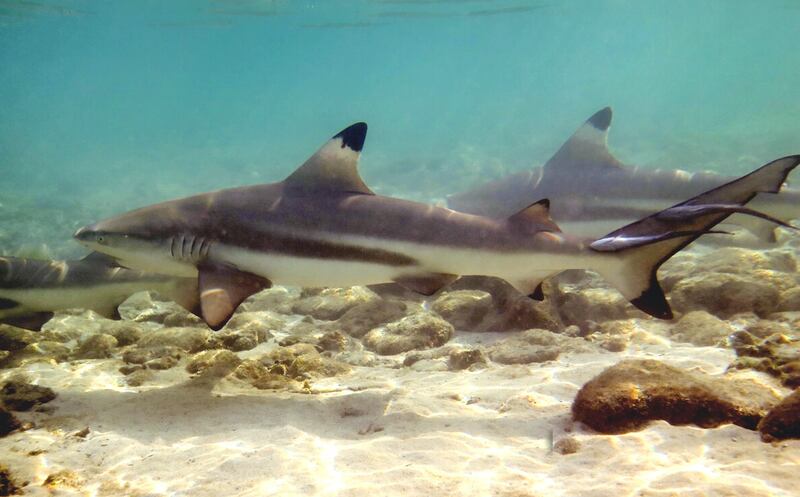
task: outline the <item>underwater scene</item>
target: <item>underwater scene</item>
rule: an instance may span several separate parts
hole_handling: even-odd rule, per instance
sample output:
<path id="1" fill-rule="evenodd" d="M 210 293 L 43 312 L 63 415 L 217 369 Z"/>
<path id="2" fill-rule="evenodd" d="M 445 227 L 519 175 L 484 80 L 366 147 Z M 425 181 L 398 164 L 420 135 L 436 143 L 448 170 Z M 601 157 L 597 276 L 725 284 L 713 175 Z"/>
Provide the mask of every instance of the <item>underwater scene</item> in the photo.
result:
<path id="1" fill-rule="evenodd" d="M 0 0 L 0 495 L 149 496 L 795 496 L 800 483 L 800 215 L 800 58 L 795 42 L 800 1 L 524 0 Z"/>

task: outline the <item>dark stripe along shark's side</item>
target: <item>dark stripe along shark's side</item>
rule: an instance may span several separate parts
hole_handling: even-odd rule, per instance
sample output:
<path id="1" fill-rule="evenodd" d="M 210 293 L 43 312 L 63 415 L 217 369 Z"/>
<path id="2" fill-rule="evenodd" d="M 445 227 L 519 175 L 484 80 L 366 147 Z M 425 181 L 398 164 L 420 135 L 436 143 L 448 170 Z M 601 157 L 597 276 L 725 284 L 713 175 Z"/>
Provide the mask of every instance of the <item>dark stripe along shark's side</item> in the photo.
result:
<path id="1" fill-rule="evenodd" d="M 543 166 L 520 172 L 477 186 L 472 190 L 448 196 L 448 206 L 462 212 L 498 218 L 503 218 L 542 198 L 558 199 L 551 212 L 553 219 L 567 232 L 577 236 L 598 237 L 617 227 L 634 221 L 680 201 L 732 181 L 737 178 L 709 172 L 690 172 L 674 169 L 654 169 L 625 165 L 610 152 L 607 144 L 612 118 L 612 109 L 607 107 L 593 114 L 559 149 Z M 785 221 L 800 218 L 800 190 L 785 188 L 781 195 L 755 199 L 750 207 Z M 746 228 L 764 242 L 775 241 L 773 224 L 737 215 L 726 222 Z"/>
<path id="2" fill-rule="evenodd" d="M 788 173 L 800 163 L 800 155 L 774 161 L 737 180 L 617 230 L 593 242 L 568 236 L 549 217 L 549 200 L 536 202 L 503 219 L 475 216 L 429 205 L 373 194 L 357 173 L 357 162 L 368 130 L 365 123 L 356 123 L 336 135 L 283 182 L 222 190 L 145 207 L 77 230 L 75 238 L 91 249 L 108 254 L 130 268 L 188 277 L 197 275 L 202 316 L 213 329 L 221 328 L 244 298 L 274 283 L 303 286 L 349 286 L 395 282 L 426 295 L 434 293 L 462 275 L 490 275 L 504 278 L 527 295 L 534 291 L 543 279 L 567 269 L 593 269 L 605 277 L 635 305 L 655 317 L 671 318 L 670 308 L 656 279 L 656 270 L 666 259 L 733 213 L 759 214 L 741 206 L 760 192 L 778 192 Z"/>
<path id="3" fill-rule="evenodd" d="M 132 294 L 147 290 L 154 291 L 190 309 L 197 307 L 197 278 L 184 278 L 133 270 L 120 267 L 110 257 L 96 253 L 92 253 L 80 260 L 43 260 L 2 256 L 0 260 L 0 322 L 37 330 L 52 316 L 54 311 L 75 308 L 89 309 L 109 318 L 117 317 L 117 307 Z"/>

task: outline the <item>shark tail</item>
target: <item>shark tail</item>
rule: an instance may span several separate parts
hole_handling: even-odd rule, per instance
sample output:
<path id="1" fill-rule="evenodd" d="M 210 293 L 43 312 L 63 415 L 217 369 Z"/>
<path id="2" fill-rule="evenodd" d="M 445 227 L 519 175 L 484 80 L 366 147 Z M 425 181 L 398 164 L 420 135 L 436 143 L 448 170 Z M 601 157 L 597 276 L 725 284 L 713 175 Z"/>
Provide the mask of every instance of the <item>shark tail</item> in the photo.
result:
<path id="1" fill-rule="evenodd" d="M 590 248 L 596 252 L 611 256 L 599 258 L 597 266 L 593 268 L 611 283 L 637 308 L 657 318 L 671 319 L 673 314 L 657 278 L 657 269 L 672 256 L 703 234 L 714 233 L 713 228 L 732 214 L 742 214 L 763 219 L 779 225 L 788 226 L 779 220 L 743 206 L 760 193 L 778 193 L 790 172 L 800 164 L 800 154 L 775 160 L 740 178 L 708 191 L 688 200 L 618 229 L 591 243 Z"/>

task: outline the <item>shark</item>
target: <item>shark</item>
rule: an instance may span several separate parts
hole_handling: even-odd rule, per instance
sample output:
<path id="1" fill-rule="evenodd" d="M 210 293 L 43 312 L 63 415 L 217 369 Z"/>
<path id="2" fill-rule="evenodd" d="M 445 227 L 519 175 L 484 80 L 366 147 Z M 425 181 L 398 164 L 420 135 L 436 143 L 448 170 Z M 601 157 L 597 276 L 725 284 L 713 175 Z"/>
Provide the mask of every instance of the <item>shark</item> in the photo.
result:
<path id="1" fill-rule="evenodd" d="M 608 149 L 608 136 L 613 114 L 611 107 L 604 107 L 586 120 L 543 166 L 514 173 L 496 180 L 479 185 L 471 190 L 447 196 L 447 206 L 461 212 L 500 218 L 507 217 L 539 198 L 558 198 L 551 211 L 552 218 L 568 233 L 589 237 L 601 236 L 615 227 L 623 225 L 659 211 L 668 206 L 729 182 L 737 178 L 708 171 L 690 172 L 678 169 L 655 169 L 624 164 Z M 768 214 L 785 222 L 800 218 L 800 190 L 785 187 L 780 195 L 755 198 L 750 205 L 754 209 Z M 770 243 L 776 240 L 774 224 L 754 218 L 736 215 L 727 220 L 726 225 L 743 228 L 757 237 L 761 242 Z"/>
<path id="2" fill-rule="evenodd" d="M 197 278 L 188 278 L 138 271 L 120 267 L 113 258 L 94 252 L 79 260 L 44 260 L 4 256 L 0 257 L 0 322 L 30 329 L 37 330 L 52 317 L 55 311 L 74 308 L 90 309 L 108 318 L 119 319 L 117 307 L 132 294 L 142 291 L 154 291 L 192 310 L 197 304 Z"/>
<path id="3" fill-rule="evenodd" d="M 778 159 L 741 178 L 591 240 L 573 237 L 563 232 L 550 216 L 550 200 L 540 199 L 503 219 L 461 213 L 447 208 L 374 194 L 359 175 L 357 165 L 366 138 L 367 124 L 358 122 L 337 133 L 283 181 L 220 190 L 147 206 L 82 227 L 73 235 L 77 241 L 90 249 L 110 256 L 126 267 L 183 277 L 197 277 L 201 316 L 212 329 L 221 329 L 244 298 L 274 284 L 313 287 L 342 287 L 394 283 L 424 295 L 432 295 L 464 274 L 502 277 L 523 293 L 541 297 L 541 281 L 566 269 L 593 269 L 602 275 L 634 305 L 652 316 L 669 320 L 673 314 L 655 274 L 660 264 L 733 213 L 782 222 L 744 206 L 758 194 L 778 192 L 790 171 L 800 163 L 800 155 Z"/>

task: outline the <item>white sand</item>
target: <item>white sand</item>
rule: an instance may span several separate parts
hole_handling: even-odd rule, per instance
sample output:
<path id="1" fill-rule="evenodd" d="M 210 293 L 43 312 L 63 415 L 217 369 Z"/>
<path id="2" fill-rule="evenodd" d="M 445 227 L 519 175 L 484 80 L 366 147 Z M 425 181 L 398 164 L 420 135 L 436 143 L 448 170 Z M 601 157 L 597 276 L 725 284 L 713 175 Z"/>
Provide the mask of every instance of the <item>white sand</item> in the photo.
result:
<path id="1" fill-rule="evenodd" d="M 477 372 L 420 372 L 409 369 L 357 368 L 352 374 L 315 383 L 317 393 L 308 395 L 260 391 L 225 380 L 214 385 L 191 379 L 179 367 L 159 374 L 157 385 L 134 389 L 120 386 L 119 360 L 28 366 L 30 378 L 59 392 L 51 414 L 34 413 L 37 428 L 0 439 L 0 456 L 17 478 L 29 480 L 25 495 L 157 496 L 381 495 L 480 496 L 664 496 L 679 495 L 794 496 L 800 486 L 800 440 L 771 445 L 760 441 L 757 433 L 733 426 L 710 429 L 675 427 L 659 421 L 640 432 L 617 436 L 598 435 L 570 422 L 570 404 L 580 386 L 606 367 L 625 357 L 654 357 L 681 366 L 720 374 L 733 358 L 729 350 L 688 346 L 644 345 L 619 353 L 565 355 L 556 362 L 526 366 L 492 366 Z M 47 476 L 62 469 L 72 470 L 85 481 L 75 489 L 62 484 L 53 490 L 41 486 Z M 550 451 L 550 436 L 557 440 L 572 435 L 581 443 L 577 454 L 564 455 Z M 460 334 L 459 342 L 475 342 L 481 334 Z M 87 426 L 92 430 L 84 440 L 71 434 Z M 36 448 L 46 450 L 41 455 L 27 455 Z M 769 378 L 758 376 L 767 385 L 774 385 Z"/>

